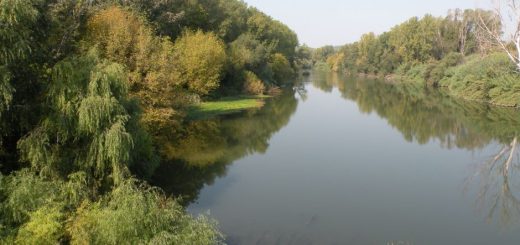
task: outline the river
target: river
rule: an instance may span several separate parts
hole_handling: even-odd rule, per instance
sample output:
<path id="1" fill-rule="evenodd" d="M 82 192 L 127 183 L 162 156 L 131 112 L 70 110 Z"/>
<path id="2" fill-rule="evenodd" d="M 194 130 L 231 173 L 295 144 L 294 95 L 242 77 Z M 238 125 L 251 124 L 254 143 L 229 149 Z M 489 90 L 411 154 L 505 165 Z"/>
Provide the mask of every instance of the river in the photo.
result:
<path id="1" fill-rule="evenodd" d="M 516 244 L 520 239 L 520 179 L 516 137 L 520 132 L 520 113 L 514 109 L 499 108 L 453 99 L 440 92 L 415 87 L 391 85 L 375 80 L 348 78 L 337 74 L 315 72 L 297 88 L 269 101 L 260 109 L 199 121 L 188 122 L 182 134 L 165 147 L 164 153 L 171 159 L 158 169 L 153 182 L 172 195 L 182 196 L 188 211 L 194 214 L 205 214 L 217 220 L 229 244 L 487 244 Z"/>

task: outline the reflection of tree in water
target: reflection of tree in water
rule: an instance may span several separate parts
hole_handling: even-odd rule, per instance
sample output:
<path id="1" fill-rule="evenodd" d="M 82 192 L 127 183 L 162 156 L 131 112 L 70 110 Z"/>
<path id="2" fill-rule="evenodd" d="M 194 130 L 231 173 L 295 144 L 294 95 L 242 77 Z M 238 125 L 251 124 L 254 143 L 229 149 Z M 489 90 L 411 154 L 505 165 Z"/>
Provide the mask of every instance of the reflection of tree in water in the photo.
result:
<path id="1" fill-rule="evenodd" d="M 356 102 L 361 112 L 368 113 L 376 113 L 400 132 L 406 140 L 425 144 L 433 140 L 438 140 L 445 148 L 480 149 L 495 141 L 505 144 L 514 132 L 520 132 L 520 117 L 518 117 L 518 111 L 510 108 L 500 108 L 487 106 L 482 104 L 456 100 L 436 90 L 426 89 L 420 86 L 408 85 L 394 85 L 375 80 L 347 78 L 329 75 L 328 79 L 314 79 L 313 83 L 318 88 L 330 86 L 338 88 L 344 98 Z M 327 82 L 329 85 L 318 84 Z"/>
<path id="2" fill-rule="evenodd" d="M 296 110 L 298 102 L 292 90 L 280 96 L 269 100 L 263 108 L 232 115 L 204 120 L 187 122 L 179 133 L 162 140 L 161 147 L 162 154 L 169 160 L 161 165 L 152 180 L 153 184 L 160 186 L 168 193 L 178 196 L 183 196 L 186 205 L 197 199 L 198 193 L 206 184 L 210 184 L 217 178 L 225 175 L 228 165 L 237 160 L 254 153 L 265 153 L 268 148 L 270 139 L 272 135 L 288 124 L 291 116 Z"/>
<path id="3" fill-rule="evenodd" d="M 420 86 L 408 85 L 393 85 L 379 81 L 329 76 L 324 79 L 318 77 L 313 80 L 313 84 L 324 91 L 332 91 L 332 87 L 337 87 L 345 98 L 356 102 L 360 110 L 365 113 L 375 112 L 392 126 L 401 132 L 405 139 L 423 144 L 427 143 L 434 139 L 439 141 L 443 147 L 474 150 L 483 148 L 491 144 L 496 143 L 503 146 L 490 160 L 478 165 L 477 171 L 467 182 L 467 187 L 478 186 L 477 200 L 479 209 L 484 210 L 489 221 L 499 221 L 504 227 L 520 221 L 520 185 L 520 176 L 516 176 L 516 172 L 520 167 L 520 158 L 518 154 L 518 136 L 520 132 L 520 122 L 519 111 L 511 108 L 502 108 L 453 99 L 439 91 L 426 89 Z"/>
<path id="4" fill-rule="evenodd" d="M 520 179 L 515 170 L 520 168 L 518 152 L 518 138 L 514 137 L 509 144 L 504 144 L 500 151 L 489 160 L 482 164 L 478 165 L 474 176 L 470 177 L 467 183 L 469 186 L 474 182 L 478 183 L 477 204 L 480 210 L 485 213 L 489 222 L 498 221 L 503 227 L 507 227 L 520 221 L 520 201 L 518 196 Z"/>
<path id="5" fill-rule="evenodd" d="M 308 97 L 307 88 L 306 90 L 306 85 L 310 83 L 310 76 L 300 76 L 296 83 L 294 84 L 293 88 L 295 92 L 302 101 L 306 101 Z"/>

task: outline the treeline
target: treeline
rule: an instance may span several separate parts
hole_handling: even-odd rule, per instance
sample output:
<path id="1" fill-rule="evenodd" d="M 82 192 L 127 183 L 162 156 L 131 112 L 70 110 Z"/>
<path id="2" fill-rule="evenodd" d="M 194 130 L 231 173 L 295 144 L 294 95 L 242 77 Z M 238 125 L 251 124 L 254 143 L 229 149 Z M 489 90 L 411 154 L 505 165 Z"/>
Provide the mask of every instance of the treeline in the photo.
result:
<path id="1" fill-rule="evenodd" d="M 116 244 L 123 243 L 176 244 L 214 244 L 223 241 L 214 221 L 188 216 L 178 204 L 133 176 L 148 177 L 160 160 L 154 137 L 177 131 L 188 107 L 203 99 L 234 94 L 263 94 L 274 88 L 287 85 L 298 67 L 297 36 L 285 25 L 237 0 L 1 0 L 0 6 L 0 165 L 0 243 L 41 244 L 72 243 Z"/>
<path id="2" fill-rule="evenodd" d="M 515 106 L 520 105 L 520 86 L 513 82 L 520 78 L 516 73 L 515 66 L 490 37 L 489 32 L 497 33 L 502 31 L 502 22 L 495 12 L 478 9 L 451 10 L 446 17 L 436 17 L 429 15 L 420 18 L 414 17 L 405 22 L 394 27 L 389 31 L 379 35 L 372 33 L 364 34 L 359 41 L 343 46 L 338 52 L 330 53 L 331 47 L 326 48 L 328 53 L 322 60 L 326 61 L 329 67 L 336 71 L 343 71 L 351 75 L 365 75 L 383 77 L 392 82 L 417 82 L 428 86 L 439 87 L 446 87 L 453 95 L 467 99 L 489 102 L 495 104 L 509 106 Z M 491 27 L 495 30 L 485 30 Z"/>

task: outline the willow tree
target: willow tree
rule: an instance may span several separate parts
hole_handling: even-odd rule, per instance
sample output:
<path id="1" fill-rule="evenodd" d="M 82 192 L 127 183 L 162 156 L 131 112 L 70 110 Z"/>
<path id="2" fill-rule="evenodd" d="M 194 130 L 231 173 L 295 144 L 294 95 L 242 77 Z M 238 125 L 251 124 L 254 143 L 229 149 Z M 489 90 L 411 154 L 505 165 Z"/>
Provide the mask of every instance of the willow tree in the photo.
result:
<path id="1" fill-rule="evenodd" d="M 34 169 L 47 176 L 63 178 L 72 173 L 79 171 L 87 173 L 90 183 L 96 186 L 121 182 L 128 172 L 128 167 L 137 161 L 146 161 L 151 155 L 150 148 L 145 147 L 143 142 L 147 142 L 145 134 L 140 131 L 138 124 L 139 117 L 137 106 L 127 97 L 128 89 L 125 71 L 121 65 L 98 59 L 95 52 L 91 51 L 87 55 L 69 58 L 57 64 L 52 73 L 52 78 L 46 97 L 48 107 L 41 124 L 19 142 L 19 146 L 22 156 L 22 160 L 29 162 Z"/>
<path id="2" fill-rule="evenodd" d="M 12 110 L 15 97 L 16 87 L 17 83 L 14 81 L 17 74 L 26 69 L 20 63 L 29 56 L 34 47 L 33 38 L 33 30 L 40 15 L 39 11 L 34 7 L 39 0 L 1 0 L 0 4 L 0 98 L 0 155 L 3 153 L 4 141 L 14 129 L 12 128 L 18 128 L 20 123 L 13 122 L 20 115 L 13 115 Z M 23 86 L 28 81 L 19 81 L 17 86 Z"/>

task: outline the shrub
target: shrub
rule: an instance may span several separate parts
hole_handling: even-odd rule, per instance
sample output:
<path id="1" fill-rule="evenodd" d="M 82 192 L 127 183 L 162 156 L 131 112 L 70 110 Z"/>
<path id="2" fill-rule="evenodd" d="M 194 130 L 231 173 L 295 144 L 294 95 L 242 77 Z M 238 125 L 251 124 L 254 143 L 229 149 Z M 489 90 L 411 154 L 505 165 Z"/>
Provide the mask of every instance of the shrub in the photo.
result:
<path id="1" fill-rule="evenodd" d="M 59 207 L 45 206 L 30 214 L 29 222 L 25 223 L 20 229 L 16 238 L 16 244 L 46 244 L 50 245 L 55 244 L 63 238 L 65 234 L 64 224 L 65 222 L 65 214 L 61 211 Z"/>
<path id="2" fill-rule="evenodd" d="M 196 244 L 219 244 L 223 236 L 216 230 L 216 224 L 204 217 L 194 218 L 184 212 L 182 207 L 174 201 L 165 197 L 156 189 L 139 183 L 134 180 L 130 179 L 96 202 L 86 202 L 76 210 L 76 214 L 67 227 L 67 230 L 71 236 L 71 244 Z"/>
<path id="3" fill-rule="evenodd" d="M 0 198 L 3 202 L 0 206 L 0 243 L 39 244 L 58 244 L 65 241 L 75 244 L 219 244 L 222 240 L 222 235 L 218 232 L 216 223 L 203 216 L 195 218 L 185 212 L 182 207 L 175 200 L 167 198 L 158 190 L 131 178 L 126 180 L 117 187 L 103 195 L 89 195 L 84 173 L 76 173 L 71 175 L 67 181 L 52 180 L 36 175 L 28 170 L 22 170 L 11 175 L 0 179 Z"/>
<path id="4" fill-rule="evenodd" d="M 440 85 L 447 88 L 451 94 L 470 100 L 484 101 L 494 104 L 506 106 L 516 106 L 520 105 L 520 84 L 517 82 L 520 81 L 520 77 L 517 73 L 514 65 L 505 54 L 500 53 L 496 53 L 483 57 L 475 55 L 467 58 L 465 62 L 461 65 L 451 68 L 446 71 L 446 76 L 440 81 Z"/>
<path id="5" fill-rule="evenodd" d="M 464 57 L 462 54 L 458 53 L 451 53 L 446 56 L 439 62 L 433 65 L 429 71 L 428 72 L 426 80 L 427 85 L 431 86 L 436 87 L 438 86 L 440 81 L 446 76 L 446 71 L 451 67 L 453 67 L 459 65 L 463 61 Z"/>
<path id="6" fill-rule="evenodd" d="M 263 82 L 252 72 L 248 71 L 246 71 L 244 76 L 245 82 L 244 80 L 243 93 L 245 93 L 251 95 L 259 95 L 263 94 L 265 90 L 265 86 Z"/>

